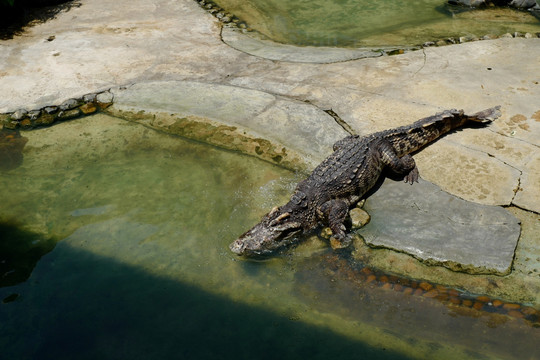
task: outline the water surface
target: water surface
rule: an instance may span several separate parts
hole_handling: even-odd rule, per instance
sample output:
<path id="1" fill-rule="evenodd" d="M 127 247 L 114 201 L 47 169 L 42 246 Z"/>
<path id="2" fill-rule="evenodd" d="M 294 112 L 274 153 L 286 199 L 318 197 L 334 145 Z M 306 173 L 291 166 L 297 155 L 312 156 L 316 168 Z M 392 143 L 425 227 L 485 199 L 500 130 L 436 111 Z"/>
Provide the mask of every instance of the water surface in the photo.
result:
<path id="1" fill-rule="evenodd" d="M 40 258 L 27 281 L 0 287 L 0 348 L 5 359 L 152 359 L 279 358 L 350 359 L 489 358 L 518 359 L 539 357 L 540 331 L 522 320 L 503 316 L 459 311 L 427 298 L 406 296 L 397 292 L 358 283 L 336 271 L 335 258 L 325 243 L 315 238 L 281 256 L 262 262 L 242 261 L 228 251 L 227 245 L 274 205 L 285 202 L 300 176 L 259 160 L 157 132 L 126 121 L 100 115 L 22 134 L 28 138 L 20 166 L 0 172 L 0 228 L 17 229 L 10 232 L 10 242 L 18 241 L 31 248 L 42 243 L 56 245 L 52 251 Z"/>
<path id="2" fill-rule="evenodd" d="M 487 34 L 501 35 L 508 32 L 540 32 L 540 21 L 528 12 L 514 10 L 507 8 L 491 8 L 483 10 L 465 11 L 467 9 L 447 6 L 443 0 L 284 0 L 215 0 L 217 4 L 244 20 L 249 26 L 263 35 L 277 42 L 301 45 L 354 47 L 369 46 L 393 46 L 418 45 L 428 41 L 434 41 L 450 37 L 473 36 L 481 37 Z"/>

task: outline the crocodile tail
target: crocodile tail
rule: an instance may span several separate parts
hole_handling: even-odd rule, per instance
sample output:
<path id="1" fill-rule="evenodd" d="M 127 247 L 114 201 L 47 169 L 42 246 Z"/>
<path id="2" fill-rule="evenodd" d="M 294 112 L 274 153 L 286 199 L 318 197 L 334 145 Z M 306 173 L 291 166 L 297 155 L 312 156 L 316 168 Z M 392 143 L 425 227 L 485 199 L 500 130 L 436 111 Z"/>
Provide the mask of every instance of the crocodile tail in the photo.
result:
<path id="1" fill-rule="evenodd" d="M 467 121 L 471 121 L 483 123 L 488 123 L 500 116 L 499 106 L 470 115 L 465 115 L 463 110 L 448 110 L 426 118 L 421 119 L 410 125 L 390 130 L 383 132 L 383 137 L 390 141 L 399 157 L 416 151 L 439 138 L 446 133 L 464 125 Z"/>
<path id="2" fill-rule="evenodd" d="M 500 106 L 496 106 L 476 113 L 472 115 L 468 116 L 468 120 L 469 120 L 482 123 L 489 123 L 493 121 L 501 116 Z"/>

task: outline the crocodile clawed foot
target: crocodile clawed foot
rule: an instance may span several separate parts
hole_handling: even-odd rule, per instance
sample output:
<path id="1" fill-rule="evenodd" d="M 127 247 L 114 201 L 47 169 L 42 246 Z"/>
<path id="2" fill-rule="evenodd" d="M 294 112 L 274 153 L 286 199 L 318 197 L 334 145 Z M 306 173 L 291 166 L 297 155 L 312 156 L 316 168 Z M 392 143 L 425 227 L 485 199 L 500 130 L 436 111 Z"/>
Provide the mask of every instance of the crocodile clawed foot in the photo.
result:
<path id="1" fill-rule="evenodd" d="M 352 236 L 348 234 L 346 236 L 345 234 L 341 236 L 331 236 L 330 241 L 330 246 L 331 246 L 333 250 L 343 249 L 348 247 L 352 244 L 353 240 Z"/>
<path id="2" fill-rule="evenodd" d="M 414 182 L 418 182 L 419 174 L 418 168 L 415 166 L 404 178 L 404 182 L 412 185 Z"/>

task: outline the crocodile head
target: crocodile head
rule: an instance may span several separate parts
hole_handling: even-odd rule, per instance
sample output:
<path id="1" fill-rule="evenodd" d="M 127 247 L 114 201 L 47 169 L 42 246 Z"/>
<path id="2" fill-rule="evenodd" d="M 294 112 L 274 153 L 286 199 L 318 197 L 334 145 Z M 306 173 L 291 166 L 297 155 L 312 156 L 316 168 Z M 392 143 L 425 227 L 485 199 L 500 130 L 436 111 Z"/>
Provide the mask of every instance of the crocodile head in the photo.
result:
<path id="1" fill-rule="evenodd" d="M 293 243 L 294 236 L 303 230 L 300 222 L 292 218 L 291 212 L 276 207 L 266 215 L 262 219 L 258 224 L 235 240 L 229 247 L 234 253 L 248 257 L 262 257 L 270 255 L 283 248 Z"/>

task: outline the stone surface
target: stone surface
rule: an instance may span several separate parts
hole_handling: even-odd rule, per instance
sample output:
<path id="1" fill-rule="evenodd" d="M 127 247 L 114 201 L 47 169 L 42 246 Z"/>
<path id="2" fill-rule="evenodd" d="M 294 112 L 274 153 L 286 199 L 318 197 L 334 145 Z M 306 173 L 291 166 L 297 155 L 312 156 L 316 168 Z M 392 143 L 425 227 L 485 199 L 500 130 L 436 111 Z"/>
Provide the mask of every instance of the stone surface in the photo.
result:
<path id="1" fill-rule="evenodd" d="M 519 221 L 505 209 L 499 207 L 480 205 L 468 202 L 446 193 L 437 186 L 423 180 L 412 186 L 404 183 L 386 179 L 382 187 L 367 200 L 364 209 L 371 214 L 371 221 L 365 227 L 358 231 L 369 245 L 377 247 L 385 247 L 408 253 L 425 262 L 434 265 L 441 265 L 456 271 L 461 271 L 474 274 L 494 274 L 503 275 L 510 272 L 515 250 L 520 233 Z"/>
<path id="2" fill-rule="evenodd" d="M 517 169 L 486 153 L 470 149 L 447 141 L 439 144 L 437 148 L 427 147 L 414 156 L 418 163 L 420 173 L 424 178 L 437 184 L 444 190 L 449 191 L 455 195 L 467 200 L 485 204 L 508 205 L 512 203 L 517 185 L 521 174 Z M 471 129 L 470 132 L 477 131 Z M 424 165 L 429 162 L 428 166 Z"/>
<path id="3" fill-rule="evenodd" d="M 127 88 L 111 89 L 115 99 L 113 108 L 108 111 L 118 115 L 125 113 L 163 113 L 170 114 L 169 119 L 160 117 L 157 122 L 151 114 L 151 126 L 166 128 L 177 126 L 177 118 L 193 116 L 200 122 L 211 121 L 215 126 L 215 132 L 234 132 L 240 136 L 246 135 L 254 139 L 260 138 L 269 140 L 278 147 L 284 147 L 281 156 L 285 157 L 290 150 L 302 154 L 302 159 L 313 167 L 331 153 L 333 143 L 348 134 L 328 114 L 312 105 L 283 98 L 259 91 L 230 86 L 181 81 L 167 81 L 136 84 Z M 226 145 L 209 138 L 208 129 L 203 132 L 181 133 L 197 140 L 206 140 L 220 146 Z M 254 149 L 259 156 L 263 150 L 260 145 L 258 149 Z M 243 150 L 239 147 L 234 148 L 238 150 Z"/>
<path id="4" fill-rule="evenodd" d="M 378 57 L 384 55 L 380 47 L 376 49 L 363 48 L 355 49 L 328 47 L 316 47 L 308 46 L 300 47 L 271 41 L 252 35 L 247 35 L 240 29 L 233 27 L 224 27 L 222 30 L 222 38 L 225 43 L 238 50 L 249 54 L 273 60 L 280 61 L 308 63 L 330 63 L 370 57 Z"/>
<path id="5" fill-rule="evenodd" d="M 352 228 L 360 228 L 366 225 L 370 220 L 370 215 L 364 210 L 360 208 L 356 207 L 349 212 L 352 224 Z"/>
<path id="6" fill-rule="evenodd" d="M 518 190 L 517 189 L 516 195 L 513 201 L 514 204 L 522 208 L 529 209 L 535 209 L 540 203 L 540 153 L 537 149 L 536 155 L 535 153 L 527 164 L 527 171 L 523 172 Z"/>

